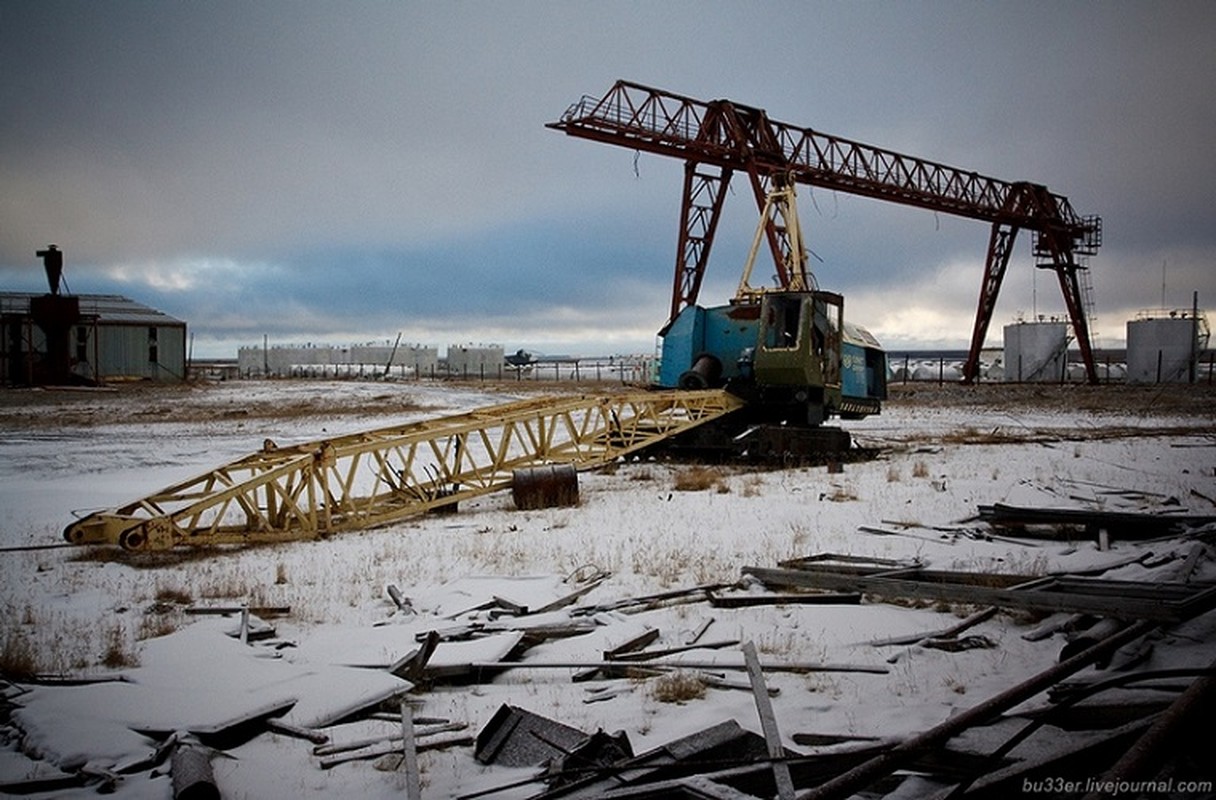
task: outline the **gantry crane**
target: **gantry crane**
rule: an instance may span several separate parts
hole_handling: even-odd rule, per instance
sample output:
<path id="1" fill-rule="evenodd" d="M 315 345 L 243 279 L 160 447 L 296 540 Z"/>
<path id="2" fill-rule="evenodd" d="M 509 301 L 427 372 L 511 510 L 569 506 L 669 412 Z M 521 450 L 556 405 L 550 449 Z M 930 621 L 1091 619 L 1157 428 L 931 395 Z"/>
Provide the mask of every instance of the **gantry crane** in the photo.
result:
<path id="1" fill-rule="evenodd" d="M 977 379 L 980 354 L 1018 231 L 1026 229 L 1034 233 L 1033 252 L 1037 267 L 1055 270 L 1090 383 L 1097 383 L 1082 283 L 1077 273 L 1088 268 L 1082 257 L 1095 254 L 1101 243 L 1101 218 L 1079 216 L 1066 198 L 1032 182 L 1008 182 L 770 119 L 764 110 L 724 100 L 702 101 L 626 81 L 618 81 L 603 97 L 583 97 L 548 127 L 574 136 L 684 160 L 685 172 L 671 309 L 668 324 L 697 300 L 729 183 L 735 171 L 746 174 L 762 214 L 771 191 L 787 180 L 989 222 L 992 226 L 964 378 L 969 383 Z M 777 218 L 769 218 L 765 232 L 782 287 L 797 279 L 788 273 L 789 238 Z"/>

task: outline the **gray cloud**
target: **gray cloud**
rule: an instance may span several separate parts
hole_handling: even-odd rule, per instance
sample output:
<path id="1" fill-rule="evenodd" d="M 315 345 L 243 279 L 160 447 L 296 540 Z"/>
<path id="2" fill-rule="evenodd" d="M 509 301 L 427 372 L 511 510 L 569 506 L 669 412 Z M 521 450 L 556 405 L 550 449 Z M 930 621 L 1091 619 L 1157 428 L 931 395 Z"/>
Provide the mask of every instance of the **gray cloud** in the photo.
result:
<path id="1" fill-rule="evenodd" d="M 676 162 L 567 138 L 543 128 L 583 93 L 601 94 L 619 77 L 704 99 L 723 97 L 766 108 L 772 117 L 1006 179 L 1040 181 L 1105 221 L 1105 244 L 1092 266 L 1100 319 L 1120 338 L 1123 313 L 1159 303 L 1162 263 L 1178 303 L 1216 295 L 1212 266 L 1216 251 L 1216 160 L 1212 157 L 1216 16 L 1209 3 L 1085 2 L 1045 7 L 1020 3 L 556 3 L 78 2 L 0 2 L 0 280 L 5 288 L 37 291 L 43 281 L 33 251 L 54 240 L 67 251 L 69 284 L 78 292 L 120 291 L 180 316 L 217 351 L 259 341 L 262 333 L 287 337 L 391 336 L 399 329 L 593 352 L 606 341 L 646 350 L 666 315 L 674 265 L 681 169 Z M 850 306 L 890 342 L 966 342 L 979 283 L 987 237 L 986 225 L 821 191 L 802 192 L 802 211 L 822 284 L 858 297 Z M 715 304 L 732 292 L 755 224 L 755 206 L 742 182 L 734 188 L 702 299 Z M 1043 274 L 1034 279 L 1025 241 L 1013 262 L 996 323 L 1059 293 Z"/>

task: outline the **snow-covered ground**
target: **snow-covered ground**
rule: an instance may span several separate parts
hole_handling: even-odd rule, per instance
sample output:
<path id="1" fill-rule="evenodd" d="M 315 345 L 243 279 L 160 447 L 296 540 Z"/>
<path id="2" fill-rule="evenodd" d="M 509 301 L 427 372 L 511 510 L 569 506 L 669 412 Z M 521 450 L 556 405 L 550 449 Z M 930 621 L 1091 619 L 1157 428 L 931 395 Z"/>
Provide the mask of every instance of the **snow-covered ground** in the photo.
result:
<path id="1" fill-rule="evenodd" d="M 994 402 L 994 386 L 979 400 L 948 386 L 904 391 L 877 417 L 845 424 L 860 442 L 885 448 L 882 457 L 831 474 L 823 467 L 763 470 L 723 466 L 709 489 L 680 492 L 675 480 L 684 465 L 636 461 L 581 476 L 579 506 L 520 512 L 506 493 L 462 503 L 457 514 L 419 517 L 386 528 L 285 545 L 164 559 L 107 558 L 68 548 L 0 552 L 0 623 L 6 663 L 25 656 L 40 673 L 70 675 L 124 674 L 128 682 L 6 691 L 16 705 L 0 758 L 0 783 L 82 766 L 109 769 L 153 749 L 154 733 L 218 723 L 271 704 L 297 701 L 283 719 L 303 725 L 323 723 L 351 704 L 403 688 L 383 669 L 416 647 L 418 633 L 489 618 L 471 609 L 496 596 L 535 608 L 576 589 L 587 574 L 609 575 L 577 602 L 582 607 L 705 584 L 739 582 L 742 568 L 822 553 L 922 561 L 935 568 L 1039 575 L 1114 562 L 1134 553 L 1186 553 L 1187 541 L 1117 542 L 1105 552 L 1092 541 L 1024 541 L 968 535 L 987 528 L 969 520 L 982 504 L 1216 511 L 1216 412 L 1156 406 L 1149 392 L 1134 393 L 1122 411 L 1071 405 L 1078 387 L 1047 387 L 1051 402 Z M 532 387 L 363 382 L 249 381 L 175 392 L 79 393 L 65 400 L 62 424 L 31 419 L 61 408 L 44 395 L 10 396 L 0 445 L 0 547 L 55 543 L 75 513 L 125 502 L 259 448 L 264 437 L 291 443 L 496 404 Z M 1053 664 L 1063 640 L 1026 641 L 1027 615 L 1004 612 L 971 630 L 997 646 L 952 653 L 912 646 L 874 648 L 869 640 L 948 627 L 974 608 L 942 605 L 768 605 L 721 609 L 699 600 L 638 612 L 605 610 L 577 620 L 595 630 L 533 646 L 523 658 L 535 662 L 587 662 L 649 627 L 660 631 L 651 648 L 681 646 L 704 628 L 700 642 L 753 642 L 763 663 L 814 662 L 881 667 L 887 672 L 766 672 L 779 728 L 790 748 L 796 732 L 891 737 L 915 734 Z M 636 753 L 728 719 L 761 730 L 751 692 L 719 687 L 678 703 L 662 699 L 658 679 L 572 681 L 576 668 L 522 668 L 468 685 L 436 685 L 411 691 L 415 715 L 461 721 L 475 735 L 506 702 L 585 731 L 625 731 Z M 373 760 L 324 768 L 308 742 L 268 732 L 226 751 L 211 762 L 224 797 L 402 796 L 405 775 Z M 479 764 L 468 745 L 419 754 L 424 797 L 446 798 L 512 784 L 535 770 Z M 278 646 L 238 642 L 235 618 L 185 615 L 185 604 L 290 606 L 288 615 L 272 620 Z M 1153 658 L 1206 667 L 1216 654 L 1211 612 Z M 115 786 L 119 797 L 169 797 L 172 789 L 162 771 L 133 771 Z M 506 633 L 476 641 L 476 654 L 442 644 L 435 658 L 452 662 L 494 660 L 514 641 Z M 400 731 L 400 723 L 369 719 L 325 728 L 334 743 Z M 741 664 L 739 645 L 690 651 L 686 658 Z M 1162 573 L 1136 563 L 1106 574 L 1123 580 L 1160 579 Z M 385 592 L 391 583 L 412 601 L 414 614 L 400 612 Z M 534 783 L 490 796 L 525 797 L 538 791 Z M 246 410 L 270 406 L 312 411 L 281 415 Z M 213 410 L 182 421 L 178 404 Z M 1210 558 L 1200 563 L 1200 577 L 1216 576 Z"/>

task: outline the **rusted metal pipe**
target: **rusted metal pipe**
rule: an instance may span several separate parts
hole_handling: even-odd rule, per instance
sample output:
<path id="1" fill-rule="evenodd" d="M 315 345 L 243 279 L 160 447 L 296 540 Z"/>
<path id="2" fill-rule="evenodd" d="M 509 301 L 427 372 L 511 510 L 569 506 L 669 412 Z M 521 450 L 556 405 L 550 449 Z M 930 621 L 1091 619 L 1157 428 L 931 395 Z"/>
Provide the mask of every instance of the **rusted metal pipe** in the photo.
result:
<path id="1" fill-rule="evenodd" d="M 1216 707 L 1216 660 L 1208 668 L 1212 673 L 1197 678 L 1115 764 L 1097 782 L 1097 786 L 1117 786 L 1130 782 L 1146 780 L 1154 776 L 1171 753 L 1170 747 L 1200 719 L 1210 719 L 1210 711 Z M 1112 793 L 1097 789 L 1085 796 L 1084 800 L 1100 800 Z"/>
<path id="2" fill-rule="evenodd" d="M 925 750 L 939 746 L 964 730 L 987 721 L 1108 655 L 1118 648 L 1158 627 L 1156 623 L 1141 620 L 1073 656 L 1011 688 L 951 717 L 934 727 L 906 740 L 895 747 L 820 785 L 797 795 L 797 800 L 843 800 L 905 765 Z"/>
<path id="3" fill-rule="evenodd" d="M 1061 650 L 1058 660 L 1062 662 L 1104 640 L 1126 627 L 1128 623 L 1119 619 L 1107 617 L 1102 619 L 1083 631 L 1076 634 Z M 1109 657 L 1104 657 L 1101 662 L 1096 662 L 1100 668 L 1109 661 Z"/>

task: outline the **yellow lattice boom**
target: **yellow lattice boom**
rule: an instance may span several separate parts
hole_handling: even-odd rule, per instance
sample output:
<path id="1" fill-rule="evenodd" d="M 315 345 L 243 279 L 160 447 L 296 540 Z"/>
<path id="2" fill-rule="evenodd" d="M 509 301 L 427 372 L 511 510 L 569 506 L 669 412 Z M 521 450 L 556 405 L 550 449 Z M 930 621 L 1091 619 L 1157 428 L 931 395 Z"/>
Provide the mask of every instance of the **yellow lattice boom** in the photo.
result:
<path id="1" fill-rule="evenodd" d="M 580 471 L 595 468 L 740 408 L 743 402 L 724 391 L 643 392 L 528 399 L 454 415 L 282 447 L 268 440 L 261 450 L 117 508 L 88 515 L 65 528 L 64 538 L 75 544 L 117 544 L 134 551 L 314 538 L 338 532 L 381 526 L 446 505 L 510 487 L 515 469 L 548 464 L 570 464 Z"/>

